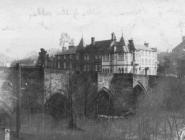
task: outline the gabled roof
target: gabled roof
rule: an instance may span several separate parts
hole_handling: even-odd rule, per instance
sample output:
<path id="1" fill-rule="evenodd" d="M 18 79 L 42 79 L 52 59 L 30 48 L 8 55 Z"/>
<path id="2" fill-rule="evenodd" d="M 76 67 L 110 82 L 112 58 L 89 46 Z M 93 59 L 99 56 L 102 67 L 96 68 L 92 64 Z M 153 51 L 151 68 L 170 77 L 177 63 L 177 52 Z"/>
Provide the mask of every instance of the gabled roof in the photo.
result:
<path id="1" fill-rule="evenodd" d="M 93 51 L 94 50 L 96 52 L 102 52 L 100 53 L 109 51 L 113 50 L 113 47 L 111 47 L 115 45 L 115 42 L 111 40 L 103 40 L 101 41 L 95 41 L 95 44 L 93 45 L 91 44 L 86 46 L 85 51 Z"/>
<path id="2" fill-rule="evenodd" d="M 120 41 L 116 41 L 116 39 L 112 39 L 106 40 L 96 41 L 92 44 L 90 44 L 85 47 L 85 42 L 84 44 L 83 36 L 81 39 L 78 46 L 69 46 L 69 49 L 58 53 L 57 55 L 72 54 L 74 54 L 78 52 L 91 53 L 100 53 L 102 54 L 107 53 L 111 53 L 115 51 L 118 53 L 121 52 L 131 52 L 135 50 L 144 50 L 157 51 L 157 49 L 155 48 L 148 47 L 145 45 L 134 45 L 134 44 L 133 40 L 129 40 L 129 42 L 127 46 L 125 43 L 125 41 L 122 34 L 122 38 L 121 36 Z"/>
<path id="3" fill-rule="evenodd" d="M 125 42 L 123 35 L 123 33 L 120 39 L 120 45 L 125 46 L 126 45 Z"/>
<path id="4" fill-rule="evenodd" d="M 109 47 L 111 45 L 112 41 L 113 40 L 102 40 L 100 41 L 95 41 L 95 45 L 93 45 L 93 47 L 100 47 L 105 46 Z M 91 44 L 87 46 L 92 46 Z"/>
<path id="5" fill-rule="evenodd" d="M 119 53 L 120 52 L 130 52 L 135 49 L 135 45 L 133 43 L 126 45 L 125 44 L 124 38 L 120 39 L 120 41 L 106 40 L 99 41 L 95 41 L 94 45 L 91 44 L 86 46 L 85 51 L 89 52 L 87 51 L 93 51 L 99 53 L 97 52 L 106 53 L 115 51 Z M 116 49 L 113 48 L 116 47 Z"/>

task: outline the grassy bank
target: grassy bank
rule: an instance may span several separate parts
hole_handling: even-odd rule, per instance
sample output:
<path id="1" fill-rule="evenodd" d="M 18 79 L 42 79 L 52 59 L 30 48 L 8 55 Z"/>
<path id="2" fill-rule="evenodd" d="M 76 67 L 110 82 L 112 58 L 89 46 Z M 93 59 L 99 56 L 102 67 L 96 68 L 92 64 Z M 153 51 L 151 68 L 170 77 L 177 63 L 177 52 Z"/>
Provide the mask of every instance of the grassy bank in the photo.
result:
<path id="1" fill-rule="evenodd" d="M 42 119 L 42 115 L 36 114 L 38 115 L 33 115 L 29 121 L 26 119 L 23 120 L 22 125 L 21 134 L 22 140 L 60 140 L 58 139 L 67 140 L 110 140 L 167 140 L 171 140 L 178 139 L 178 132 L 185 122 L 183 114 L 171 113 L 164 112 L 159 114 L 145 114 L 133 116 L 127 119 L 121 118 L 123 119 L 105 119 L 103 118 L 95 120 L 82 118 L 76 120 L 79 130 L 74 130 L 68 129 L 68 121 L 67 119 L 59 121 L 54 121 L 50 116 L 45 116 L 44 122 Z"/>

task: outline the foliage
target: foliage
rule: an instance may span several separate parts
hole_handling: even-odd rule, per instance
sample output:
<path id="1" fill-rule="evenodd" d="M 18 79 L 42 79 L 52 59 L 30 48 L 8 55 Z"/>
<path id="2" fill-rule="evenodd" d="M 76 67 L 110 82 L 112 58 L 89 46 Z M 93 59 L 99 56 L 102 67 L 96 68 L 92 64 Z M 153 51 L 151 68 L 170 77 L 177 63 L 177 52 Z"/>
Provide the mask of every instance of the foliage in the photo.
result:
<path id="1" fill-rule="evenodd" d="M 42 69 L 38 68 L 26 68 L 22 67 L 21 70 L 21 106 L 23 111 L 27 111 L 31 113 L 37 112 L 40 110 L 41 110 L 43 94 L 43 79 Z M 4 89 L 9 90 L 14 97 L 18 97 L 17 96 L 19 84 L 18 69 L 17 71 L 16 67 L 14 67 L 8 70 L 7 82 L 2 85 Z"/>
<path id="2" fill-rule="evenodd" d="M 169 56 L 165 56 L 162 61 L 158 64 L 158 74 L 167 74 L 171 65 L 170 57 Z"/>
<path id="3" fill-rule="evenodd" d="M 41 109 L 43 102 L 43 78 L 42 69 L 38 68 L 28 69 L 24 69 L 23 67 L 22 72 L 22 83 L 21 87 L 23 88 L 22 91 L 22 96 L 21 101 L 23 110 L 28 111 L 31 113 L 37 112 L 42 110 Z"/>
<path id="4" fill-rule="evenodd" d="M 0 80 L 2 81 L 1 84 L 0 88 L 1 86 L 0 92 L 1 90 L 0 97 L 0 113 L 1 115 L 0 120 L 0 122 L 3 117 L 3 114 L 2 113 L 5 113 L 6 118 L 11 117 L 11 116 L 15 109 L 17 98 L 16 94 L 17 95 L 15 91 L 16 91 L 16 86 L 12 84 L 15 80 L 16 82 L 16 72 L 11 69 L 3 69 L 5 70 L 1 71 Z"/>
<path id="5" fill-rule="evenodd" d="M 185 97 L 185 84 L 184 79 L 182 79 L 171 77 L 164 77 L 166 78 L 161 78 L 157 79 L 157 83 L 153 88 L 148 91 L 148 95 L 147 95 L 141 104 L 139 111 L 143 112 L 150 112 L 152 111 L 154 113 L 163 111 L 174 112 L 180 112 L 184 109 L 185 105 L 185 101 L 184 103 Z"/>
<path id="6" fill-rule="evenodd" d="M 183 59 L 178 59 L 177 62 L 177 72 L 180 77 L 184 76 L 185 74 L 185 60 Z"/>

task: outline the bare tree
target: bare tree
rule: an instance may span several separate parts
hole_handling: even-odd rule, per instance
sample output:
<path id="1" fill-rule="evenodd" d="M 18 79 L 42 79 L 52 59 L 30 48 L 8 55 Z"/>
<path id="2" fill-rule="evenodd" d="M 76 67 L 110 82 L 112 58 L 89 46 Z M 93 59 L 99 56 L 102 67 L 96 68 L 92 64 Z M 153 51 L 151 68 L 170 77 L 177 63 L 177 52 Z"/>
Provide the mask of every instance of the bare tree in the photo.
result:
<path id="1" fill-rule="evenodd" d="M 59 45 L 62 47 L 65 47 L 67 45 L 74 45 L 74 39 L 73 39 L 66 33 L 61 33 L 59 41 Z"/>

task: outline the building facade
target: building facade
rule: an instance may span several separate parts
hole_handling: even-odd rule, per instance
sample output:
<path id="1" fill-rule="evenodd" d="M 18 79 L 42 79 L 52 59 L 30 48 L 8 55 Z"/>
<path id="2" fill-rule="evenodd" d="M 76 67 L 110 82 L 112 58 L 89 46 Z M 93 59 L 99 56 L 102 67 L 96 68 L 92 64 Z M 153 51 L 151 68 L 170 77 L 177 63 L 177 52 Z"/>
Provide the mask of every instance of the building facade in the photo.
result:
<path id="1" fill-rule="evenodd" d="M 79 45 L 75 46 L 69 46 L 68 50 L 64 50 L 55 55 L 53 59 L 55 64 L 54 68 L 58 69 L 67 70 L 72 70 L 82 72 L 91 72 L 114 73 L 122 73 L 126 74 L 129 73 L 141 75 L 147 74 L 148 75 L 156 75 L 157 73 L 157 49 L 155 48 L 150 48 L 148 44 L 146 43 L 143 45 L 134 45 L 134 44 L 133 40 L 129 40 L 127 45 L 125 41 L 122 34 L 122 36 L 118 42 L 114 33 L 113 34 L 112 32 L 110 40 L 95 41 L 94 37 L 91 38 L 91 42 L 89 45 L 85 45 L 83 38 L 80 41 Z"/>
<path id="2" fill-rule="evenodd" d="M 157 56 L 157 49 L 155 48 L 150 48 L 148 44 L 148 43 L 143 44 L 145 45 L 139 46 L 135 46 L 137 47 L 135 53 L 135 57 L 136 57 L 135 61 L 136 65 L 135 71 L 136 71 L 135 73 L 139 75 L 145 75 L 143 74 L 152 75 L 157 75 L 157 67 L 158 63 Z"/>
<path id="3" fill-rule="evenodd" d="M 157 56 L 157 49 L 155 48 L 150 48 L 147 42 L 143 45 L 134 45 L 133 40 L 129 40 L 129 41 L 128 45 L 122 44 L 116 44 L 114 47 L 113 52 L 110 52 L 102 56 L 102 72 L 109 73 L 122 73 L 126 74 L 130 73 L 140 75 L 157 75 L 157 63 L 158 65 Z"/>

